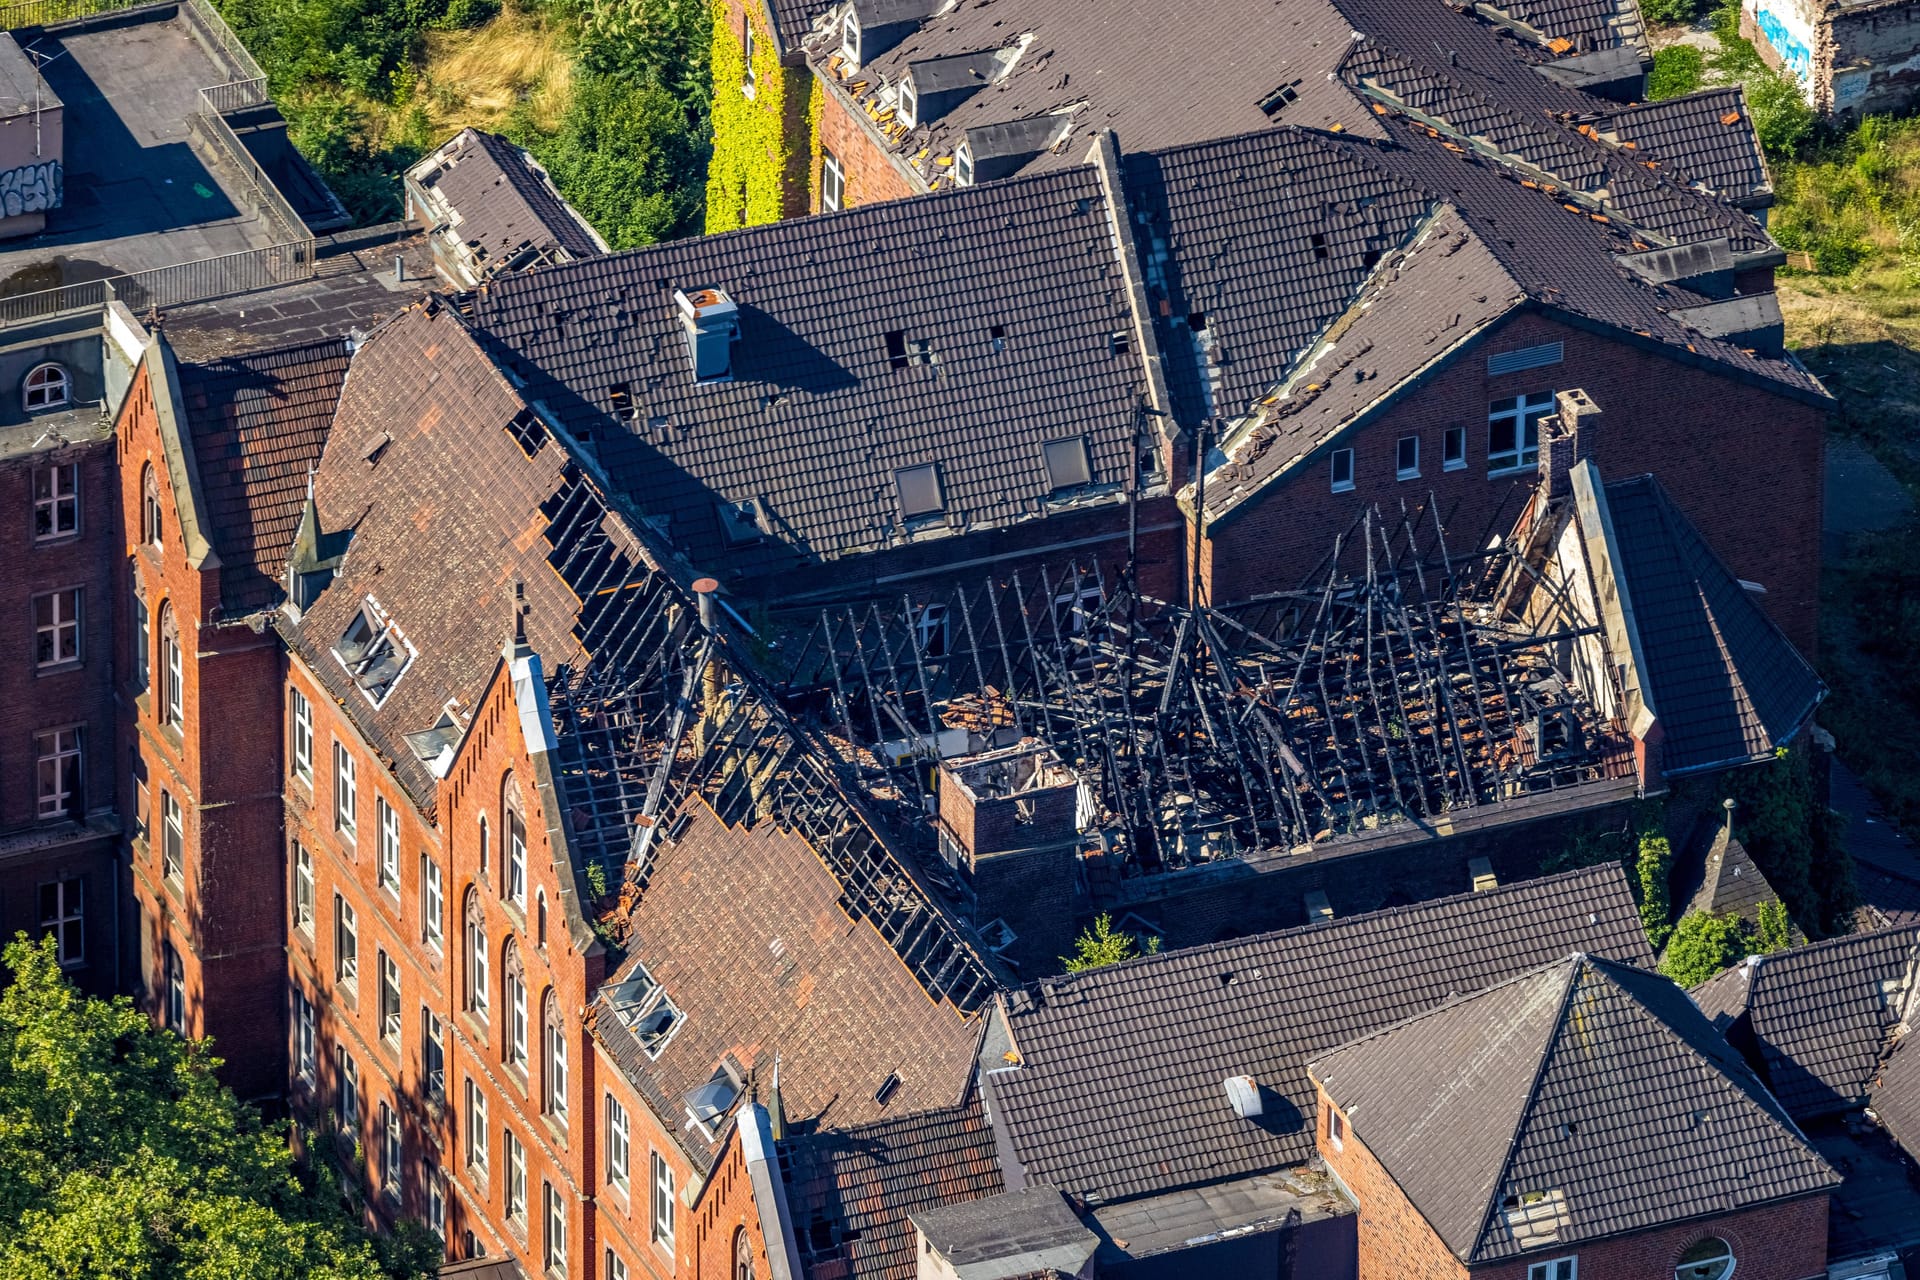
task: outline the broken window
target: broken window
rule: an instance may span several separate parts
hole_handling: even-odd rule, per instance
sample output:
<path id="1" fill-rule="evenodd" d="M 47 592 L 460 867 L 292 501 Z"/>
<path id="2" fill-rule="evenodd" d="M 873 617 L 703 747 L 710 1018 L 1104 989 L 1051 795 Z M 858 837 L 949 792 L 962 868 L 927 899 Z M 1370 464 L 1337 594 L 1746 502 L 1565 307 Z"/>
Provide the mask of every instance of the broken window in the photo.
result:
<path id="1" fill-rule="evenodd" d="M 534 457 L 546 443 L 547 432 L 544 424 L 531 409 L 522 409 L 507 425 L 506 429 L 529 459 Z"/>
<path id="2" fill-rule="evenodd" d="M 1258 106 L 1262 113 L 1269 119 L 1275 118 L 1288 106 L 1299 99 L 1298 89 L 1299 79 L 1279 86 L 1260 100 Z"/>
<path id="3" fill-rule="evenodd" d="M 1420 475 L 1420 442 L 1418 436 L 1403 436 L 1397 441 L 1396 452 L 1396 479 L 1404 480 L 1416 478 Z"/>
<path id="4" fill-rule="evenodd" d="M 1321 233 L 1312 233 L 1309 238 L 1315 259 L 1327 259 L 1330 255 L 1330 250 L 1326 236 Z"/>
<path id="5" fill-rule="evenodd" d="M 1331 455 L 1331 488 L 1334 493 L 1350 491 L 1355 487 L 1353 450 L 1348 448 L 1334 450 Z"/>
<path id="6" fill-rule="evenodd" d="M 905 330 L 894 330 L 885 333 L 885 348 L 892 370 L 900 370 L 908 367 L 908 359 Z"/>
<path id="7" fill-rule="evenodd" d="M 1042 446 L 1051 490 L 1056 492 L 1090 484 L 1090 470 L 1084 438 L 1077 438 L 1048 442 Z"/>
<path id="8" fill-rule="evenodd" d="M 896 476 L 902 517 L 908 519 L 940 513 L 944 505 L 936 464 L 925 464 L 896 471 Z"/>
<path id="9" fill-rule="evenodd" d="M 415 656 L 413 647 L 372 597 L 368 597 L 335 647 L 334 655 L 375 708 L 380 705 Z"/>
<path id="10" fill-rule="evenodd" d="M 737 502 L 720 504 L 719 509 L 723 530 L 730 545 L 742 545 L 758 541 L 763 534 L 762 509 L 759 499 L 747 499 Z"/>
<path id="11" fill-rule="evenodd" d="M 1539 423 L 1554 412 L 1555 393 L 1549 390 L 1492 401 L 1489 407 L 1488 464 L 1490 473 L 1537 465 Z"/>
<path id="12" fill-rule="evenodd" d="M 1003 351 L 1007 344 L 1007 331 L 1004 325 L 997 324 L 990 327 L 990 343 L 992 351 L 997 354 Z"/>
<path id="13" fill-rule="evenodd" d="M 612 384 L 608 392 L 610 411 L 616 420 L 629 423 L 636 421 L 638 414 L 631 393 L 629 383 Z"/>

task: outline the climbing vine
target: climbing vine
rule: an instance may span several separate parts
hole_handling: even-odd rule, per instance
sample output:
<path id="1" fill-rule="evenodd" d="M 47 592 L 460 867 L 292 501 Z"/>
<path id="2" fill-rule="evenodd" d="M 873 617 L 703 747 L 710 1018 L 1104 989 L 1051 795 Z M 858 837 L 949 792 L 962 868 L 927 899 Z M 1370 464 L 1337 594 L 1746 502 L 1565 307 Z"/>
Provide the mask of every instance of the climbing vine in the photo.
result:
<path id="1" fill-rule="evenodd" d="M 813 81 L 811 75 L 791 76 L 779 60 L 771 34 L 750 7 L 747 20 L 754 26 L 752 93 L 747 91 L 745 42 L 726 3 L 713 5 L 712 75 L 714 90 L 712 117 L 714 141 L 708 176 L 706 230 L 709 234 L 776 221 L 783 215 L 794 180 L 796 99 L 805 89 L 791 80 Z M 800 188 L 804 190 L 804 175 L 799 175 Z"/>

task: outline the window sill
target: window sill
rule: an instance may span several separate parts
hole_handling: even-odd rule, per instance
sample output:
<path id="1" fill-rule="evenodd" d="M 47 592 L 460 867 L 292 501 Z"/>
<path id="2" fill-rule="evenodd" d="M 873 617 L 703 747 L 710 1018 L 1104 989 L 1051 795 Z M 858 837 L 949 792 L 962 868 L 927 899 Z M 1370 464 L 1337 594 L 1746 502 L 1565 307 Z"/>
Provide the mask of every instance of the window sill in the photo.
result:
<path id="1" fill-rule="evenodd" d="M 56 662 L 35 665 L 35 678 L 55 677 L 69 674 L 84 669 L 84 658 L 75 658 Z"/>
<path id="2" fill-rule="evenodd" d="M 1336 483 L 1331 486 L 1331 492 L 1336 493 L 1345 493 L 1355 491 L 1356 485 L 1352 482 L 1348 482 L 1343 484 Z"/>
<path id="3" fill-rule="evenodd" d="M 1490 467 L 1487 478 L 1491 480 L 1510 477 L 1521 474 L 1537 471 L 1538 467 L 1537 462 L 1506 463 L 1496 468 Z"/>
<path id="4" fill-rule="evenodd" d="M 71 544 L 79 543 L 82 539 L 80 529 L 71 531 L 35 537 L 32 544 L 36 549 L 43 548 L 56 548 Z"/>
<path id="5" fill-rule="evenodd" d="M 1417 470 L 1409 472 L 1396 472 L 1396 481 L 1403 482 L 1421 479 L 1421 473 Z"/>
<path id="6" fill-rule="evenodd" d="M 1444 464 L 1443 468 L 1443 472 L 1451 472 L 1462 471 L 1468 469 L 1468 463 L 1464 460 L 1451 461 Z"/>

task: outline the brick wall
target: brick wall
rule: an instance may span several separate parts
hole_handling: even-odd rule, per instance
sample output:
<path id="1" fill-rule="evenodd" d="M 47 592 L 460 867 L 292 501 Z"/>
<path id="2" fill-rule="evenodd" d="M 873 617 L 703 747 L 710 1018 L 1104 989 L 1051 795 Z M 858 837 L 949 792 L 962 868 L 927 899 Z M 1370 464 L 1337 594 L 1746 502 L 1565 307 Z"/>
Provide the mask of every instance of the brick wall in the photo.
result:
<path id="1" fill-rule="evenodd" d="M 1581 446 L 1608 481 L 1652 471 L 1736 575 L 1766 587 L 1761 604 L 1806 654 L 1815 646 L 1826 411 L 1706 368 L 1694 367 L 1534 312 L 1517 315 L 1363 430 L 1336 443 L 1355 449 L 1353 491 L 1333 494 L 1326 450 L 1306 460 L 1296 475 L 1272 485 L 1209 537 L 1205 560 L 1212 599 L 1220 603 L 1267 590 L 1294 588 L 1326 558 L 1334 540 L 1372 504 L 1397 517 L 1401 502 L 1418 508 L 1433 494 L 1453 554 L 1507 530 L 1533 484 L 1533 474 L 1490 475 L 1486 466 L 1488 403 L 1517 394 L 1583 387 L 1604 413 Z M 1493 377 L 1486 373 L 1487 354 L 1556 341 L 1565 344 L 1560 365 Z M 1406 434 L 1420 437 L 1421 476 L 1416 480 L 1396 480 L 1395 445 Z M 1450 473 L 1441 469 L 1444 432 L 1453 425 L 1466 428 L 1468 467 Z M 1430 518 L 1422 535 L 1432 541 Z"/>
<path id="2" fill-rule="evenodd" d="M 1328 1130 L 1331 1103 L 1323 1090 L 1316 1088 L 1316 1144 L 1321 1156 L 1357 1205 L 1358 1280 L 1466 1280 L 1470 1270 L 1453 1255 L 1366 1147 L 1349 1130 L 1343 1143 L 1335 1147 Z"/>
<path id="3" fill-rule="evenodd" d="M 852 116 L 842 97 L 823 85 L 819 129 L 820 146 L 838 159 L 844 171 L 844 194 L 841 208 L 847 208 L 920 194 L 919 189 L 899 170 L 890 154 L 882 150 L 864 126 Z M 813 175 L 813 209 L 819 211 L 819 173 L 817 168 Z"/>

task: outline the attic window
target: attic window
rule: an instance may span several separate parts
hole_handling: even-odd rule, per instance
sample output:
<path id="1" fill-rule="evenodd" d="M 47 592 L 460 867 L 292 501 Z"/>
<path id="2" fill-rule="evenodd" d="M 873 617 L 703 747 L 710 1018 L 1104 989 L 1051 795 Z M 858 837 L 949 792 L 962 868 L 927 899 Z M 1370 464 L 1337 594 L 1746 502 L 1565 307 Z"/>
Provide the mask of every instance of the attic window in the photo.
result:
<path id="1" fill-rule="evenodd" d="M 743 1083 L 724 1063 L 714 1071 L 709 1081 L 688 1092 L 683 1099 L 689 1121 L 711 1141 L 719 1124 L 728 1114 L 741 1096 Z"/>
<path id="2" fill-rule="evenodd" d="M 373 597 L 369 596 L 355 614 L 333 651 L 336 659 L 373 706 L 379 707 L 415 656 L 415 650 Z"/>
<path id="3" fill-rule="evenodd" d="M 892 369 L 899 370 L 907 368 L 909 363 L 907 354 L 906 335 L 904 330 L 886 331 L 885 338 L 885 349 Z"/>
<path id="4" fill-rule="evenodd" d="M 1129 337 L 1125 331 L 1113 331 L 1108 336 L 1109 353 L 1116 356 L 1126 354 L 1129 348 Z"/>
<path id="5" fill-rule="evenodd" d="M 996 324 L 990 327 L 990 345 L 993 352 L 997 354 L 1003 351 L 1007 344 L 1007 331 L 1005 326 Z"/>
<path id="6" fill-rule="evenodd" d="M 900 83 L 898 90 L 898 99 L 897 116 L 900 122 L 910 129 L 917 125 L 917 91 L 910 72 Z"/>
<path id="7" fill-rule="evenodd" d="M 936 464 L 925 464 L 896 471 L 896 478 L 902 517 L 908 519 L 940 513 L 944 503 Z"/>
<path id="8" fill-rule="evenodd" d="M 747 499 L 741 501 L 721 504 L 719 509 L 722 523 L 729 545 L 736 546 L 757 542 L 765 532 L 762 502 L 758 499 Z"/>
<path id="9" fill-rule="evenodd" d="M 1051 490 L 1055 492 L 1081 487 L 1090 483 L 1090 470 L 1084 438 L 1076 437 L 1071 439 L 1049 442 L 1042 446 Z"/>
<path id="10" fill-rule="evenodd" d="M 1297 80 L 1280 86 L 1259 101 L 1258 106 L 1262 113 L 1269 119 L 1275 118 L 1288 106 L 1298 100 L 1298 86 L 1301 82 Z"/>
<path id="11" fill-rule="evenodd" d="M 524 409 L 507 424 L 506 429 L 529 459 L 534 457 L 546 443 L 548 436 L 545 426 L 531 409 Z"/>
<path id="12" fill-rule="evenodd" d="M 365 459 L 370 465 L 377 466 L 392 442 L 391 436 L 383 432 L 373 443 L 365 455 Z"/>
<path id="13" fill-rule="evenodd" d="M 608 1003 L 617 1020 L 626 1027 L 649 1059 L 657 1058 L 685 1018 L 667 997 L 663 989 L 642 966 L 636 966 L 629 976 L 615 985 L 608 996 Z"/>
<path id="14" fill-rule="evenodd" d="M 876 1103 L 884 1107 L 898 1091 L 902 1083 L 901 1078 L 897 1072 L 891 1072 L 881 1083 L 874 1096 Z"/>
<path id="15" fill-rule="evenodd" d="M 609 387 L 608 400 L 611 413 L 617 420 L 630 423 L 636 420 L 638 415 L 628 384 L 622 383 Z"/>
<path id="16" fill-rule="evenodd" d="M 1312 233 L 1309 237 L 1315 258 L 1324 260 L 1330 257 L 1330 251 L 1326 236 L 1321 233 Z"/>
<path id="17" fill-rule="evenodd" d="M 955 152 L 952 170 L 953 180 L 957 186 L 972 186 L 975 181 L 974 157 L 968 144 L 963 143 Z"/>
<path id="18" fill-rule="evenodd" d="M 841 52 L 849 70 L 857 69 L 861 61 L 860 51 L 861 35 L 858 17 L 850 5 L 843 19 L 841 29 Z"/>

